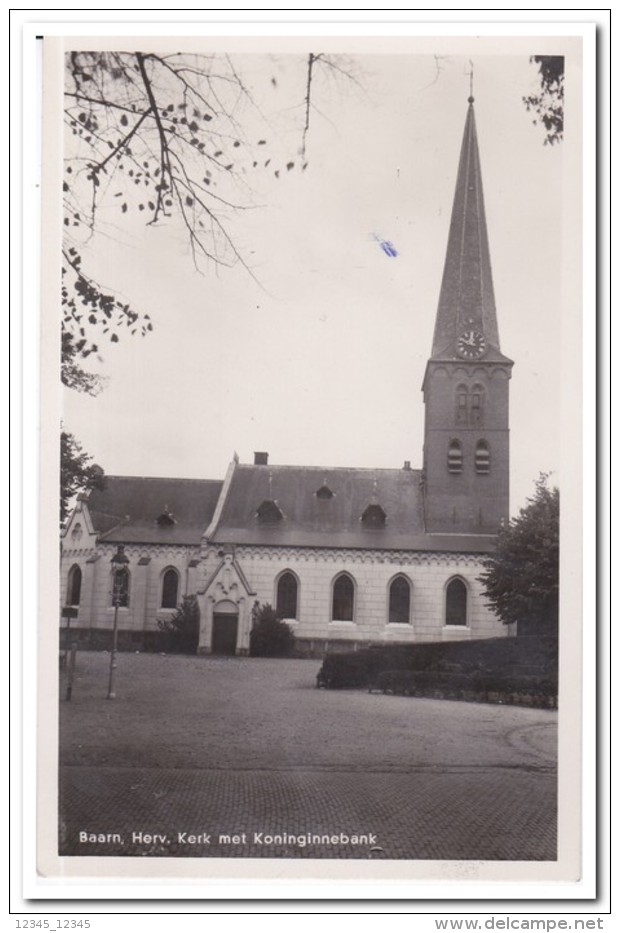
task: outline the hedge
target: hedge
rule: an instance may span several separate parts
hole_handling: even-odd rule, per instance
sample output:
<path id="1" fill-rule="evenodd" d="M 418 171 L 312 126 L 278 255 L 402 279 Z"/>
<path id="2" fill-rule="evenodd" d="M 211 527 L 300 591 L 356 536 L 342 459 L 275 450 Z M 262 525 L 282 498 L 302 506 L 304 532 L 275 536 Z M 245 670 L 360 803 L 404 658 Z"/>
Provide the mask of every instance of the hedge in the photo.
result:
<path id="1" fill-rule="evenodd" d="M 344 688 L 366 687 L 396 694 L 464 699 L 493 700 L 506 703 L 526 703 L 530 705 L 553 706 L 557 701 L 557 639 L 536 639 L 505 638 L 480 641 L 418 644 L 402 646 L 370 646 L 359 651 L 326 655 L 317 677 L 317 687 Z"/>

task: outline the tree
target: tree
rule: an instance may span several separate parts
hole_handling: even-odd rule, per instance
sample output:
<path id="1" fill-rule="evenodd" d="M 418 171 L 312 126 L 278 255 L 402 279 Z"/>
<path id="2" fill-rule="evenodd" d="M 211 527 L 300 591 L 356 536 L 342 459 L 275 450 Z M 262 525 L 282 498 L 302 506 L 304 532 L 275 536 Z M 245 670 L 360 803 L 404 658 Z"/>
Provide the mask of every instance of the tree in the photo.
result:
<path id="1" fill-rule="evenodd" d="M 303 88 L 300 82 L 300 110 L 304 115 L 299 156 L 275 156 L 268 143 L 268 126 L 229 55 L 162 55 L 145 52 L 103 52 L 73 51 L 66 56 L 65 121 L 67 132 L 63 186 L 63 207 L 61 379 L 66 387 L 95 396 L 104 386 L 104 379 L 86 370 L 83 364 L 93 355 L 99 357 L 101 340 L 118 343 L 123 332 L 145 336 L 154 328 L 148 314 L 136 310 L 86 270 L 83 254 L 96 229 L 136 217 L 153 226 L 176 223 L 189 242 L 196 270 L 209 263 L 231 267 L 237 262 L 252 275 L 228 228 L 234 213 L 254 208 L 250 176 L 258 170 L 277 177 L 296 169 L 305 170 L 307 137 L 313 105 L 313 86 L 320 68 L 355 81 L 348 62 L 338 57 L 309 53 Z M 61 516 L 65 519 L 69 500 L 76 491 L 92 488 L 98 468 L 87 466 L 89 458 L 72 435 L 62 433 Z M 278 81 L 272 76 L 270 85 L 275 90 Z"/>
<path id="2" fill-rule="evenodd" d="M 103 489 L 105 485 L 105 477 L 102 468 L 96 464 L 91 462 L 92 458 L 87 455 L 72 434 L 61 430 L 61 460 L 60 483 L 60 513 L 61 523 L 64 523 L 69 513 L 71 501 L 76 494 L 94 489 Z"/>
<path id="3" fill-rule="evenodd" d="M 195 654 L 199 641 L 200 611 L 197 597 L 193 595 L 184 595 L 181 605 L 170 619 L 157 621 L 160 630 L 168 634 L 168 650 L 181 653 Z"/>
<path id="4" fill-rule="evenodd" d="M 479 578 L 490 605 L 505 624 L 518 623 L 520 634 L 556 635 L 558 626 L 559 580 L 559 492 L 557 488 L 549 488 L 547 475 L 541 474 L 536 484 L 536 491 L 516 518 L 500 531 L 495 553 L 484 560 L 485 571 Z"/>
<path id="5" fill-rule="evenodd" d="M 546 133 L 544 143 L 553 145 L 561 141 L 563 137 L 564 66 L 564 56 L 532 56 L 530 62 L 538 64 L 540 83 L 540 92 L 522 98 L 528 112 L 533 111 L 537 116 L 533 121 L 535 125 L 539 122 L 543 123 Z"/>
<path id="6" fill-rule="evenodd" d="M 261 605 L 257 600 L 252 611 L 252 628 L 250 634 L 250 655 L 261 657 L 280 657 L 290 655 L 294 647 L 294 637 L 289 626 L 279 618 L 276 612 L 270 604 Z"/>
<path id="7" fill-rule="evenodd" d="M 300 68 L 300 144 L 295 155 L 269 143 L 269 125 L 229 55 L 157 54 L 150 52 L 106 52 L 72 51 L 66 57 L 65 120 L 68 131 L 63 185 L 65 238 L 62 267 L 63 334 L 71 334 L 72 342 L 63 341 L 63 382 L 83 389 L 83 374 L 75 385 L 75 361 L 99 352 L 100 337 L 117 343 L 123 329 L 145 336 L 153 327 L 148 314 L 137 311 L 84 269 L 83 250 L 97 227 L 139 216 L 148 226 L 174 225 L 188 240 L 195 269 L 239 264 L 253 275 L 230 230 L 234 214 L 254 208 L 252 176 L 261 171 L 275 177 L 307 168 L 306 151 L 315 82 L 320 71 L 357 82 L 348 59 L 316 53 L 307 55 L 305 73 Z M 269 86 L 275 91 L 279 81 L 272 75 Z"/>

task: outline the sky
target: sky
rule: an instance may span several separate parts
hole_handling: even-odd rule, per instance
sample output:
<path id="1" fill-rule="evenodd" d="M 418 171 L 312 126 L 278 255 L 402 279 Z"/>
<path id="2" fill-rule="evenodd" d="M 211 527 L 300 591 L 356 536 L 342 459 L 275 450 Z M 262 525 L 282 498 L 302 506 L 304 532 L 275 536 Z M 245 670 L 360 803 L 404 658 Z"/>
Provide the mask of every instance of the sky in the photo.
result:
<path id="1" fill-rule="evenodd" d="M 521 100 L 536 86 L 536 70 L 524 52 L 505 54 L 497 41 L 490 54 L 467 46 L 437 55 L 431 42 L 424 54 L 351 54 L 356 82 L 318 80 L 307 146 L 308 168 L 275 176 L 267 170 L 248 178 L 243 193 L 252 208 L 230 219 L 230 229 L 253 275 L 240 266 L 194 271 L 187 244 L 174 224 L 150 227 L 110 209 L 83 250 L 83 262 L 100 281 L 153 319 L 154 331 L 145 338 L 122 336 L 118 345 L 102 345 L 103 361 L 95 366 L 106 378 L 106 389 L 96 397 L 63 390 L 62 423 L 108 474 L 222 478 L 235 450 L 243 462 L 252 462 L 254 450 L 269 451 L 270 463 L 370 467 L 421 467 L 424 415 L 421 385 L 430 352 L 473 62 L 475 107 L 501 348 L 515 363 L 511 385 L 511 512 L 516 514 L 543 470 L 561 485 L 563 393 L 566 378 L 565 243 L 562 220 L 569 191 L 565 178 L 565 144 L 547 147 Z M 304 55 L 239 55 L 234 60 L 255 96 L 273 151 L 298 155 L 303 121 Z M 246 114 L 248 134 L 255 116 Z"/>

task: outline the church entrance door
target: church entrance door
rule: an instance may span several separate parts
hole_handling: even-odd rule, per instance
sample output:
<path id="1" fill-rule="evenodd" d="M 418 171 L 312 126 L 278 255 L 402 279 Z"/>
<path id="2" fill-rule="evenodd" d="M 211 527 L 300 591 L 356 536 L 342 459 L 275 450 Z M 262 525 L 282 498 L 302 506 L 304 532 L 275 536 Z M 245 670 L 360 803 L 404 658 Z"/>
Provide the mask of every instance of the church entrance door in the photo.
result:
<path id="1" fill-rule="evenodd" d="M 238 615 L 219 613 L 215 613 L 213 617 L 212 653 L 219 655 L 235 655 L 237 643 L 238 623 Z"/>

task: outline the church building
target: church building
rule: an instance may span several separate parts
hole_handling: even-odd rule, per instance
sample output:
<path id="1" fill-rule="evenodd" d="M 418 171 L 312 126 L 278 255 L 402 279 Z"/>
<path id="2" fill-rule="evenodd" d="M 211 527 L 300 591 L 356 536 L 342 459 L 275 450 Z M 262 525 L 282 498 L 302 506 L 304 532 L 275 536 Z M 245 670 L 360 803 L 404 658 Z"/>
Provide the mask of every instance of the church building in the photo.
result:
<path id="1" fill-rule="evenodd" d="M 479 581 L 482 559 L 494 550 L 498 528 L 509 519 L 509 383 L 513 363 L 500 350 L 473 101 L 469 98 L 433 340 L 422 384 L 425 418 L 422 466 L 387 469 L 272 465 L 267 452 L 256 452 L 252 463 L 243 463 L 235 454 L 223 480 L 106 476 L 105 488 L 81 495 L 62 535 L 61 601 L 71 627 L 84 645 L 108 646 L 116 607 L 120 647 L 157 647 L 161 621 L 173 615 L 184 595 L 196 594 L 200 609 L 199 654 L 248 654 L 254 603 L 270 603 L 292 628 L 299 654 L 315 655 L 345 647 L 514 636 L 512 627 L 503 625 L 486 604 Z M 120 545 L 128 562 L 114 569 L 112 561 Z"/>

